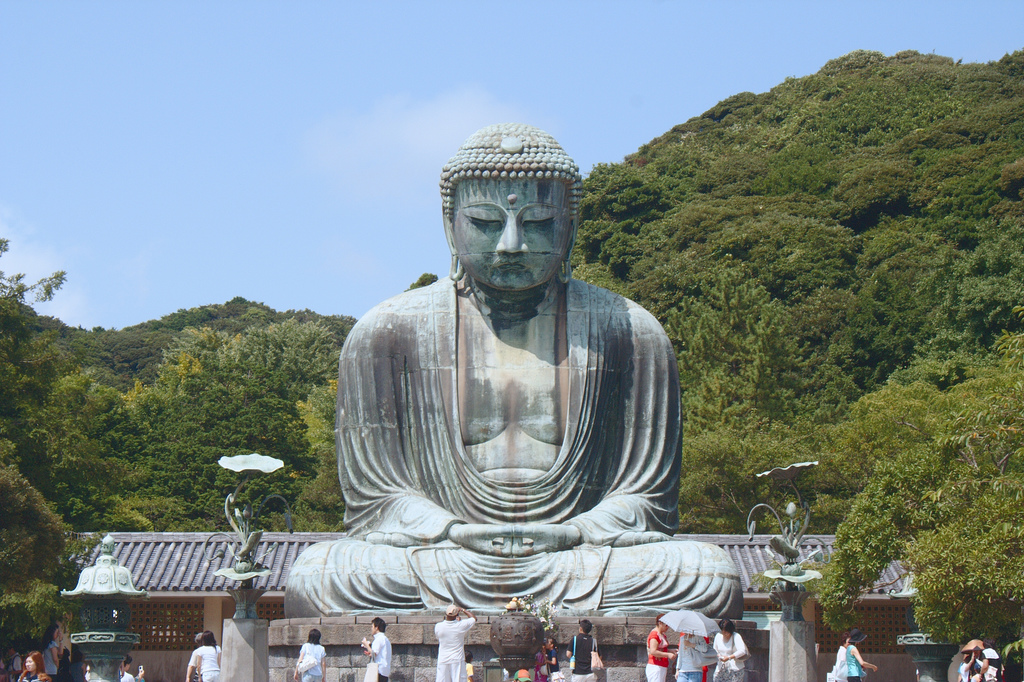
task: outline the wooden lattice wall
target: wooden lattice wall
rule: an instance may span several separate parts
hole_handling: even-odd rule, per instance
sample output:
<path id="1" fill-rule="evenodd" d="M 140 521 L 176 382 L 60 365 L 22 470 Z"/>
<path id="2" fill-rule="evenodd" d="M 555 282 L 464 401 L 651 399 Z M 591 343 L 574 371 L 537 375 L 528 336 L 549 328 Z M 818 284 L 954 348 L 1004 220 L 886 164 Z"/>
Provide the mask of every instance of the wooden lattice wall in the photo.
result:
<path id="1" fill-rule="evenodd" d="M 857 618 L 856 626 L 869 636 L 858 648 L 865 654 L 905 654 L 904 648 L 896 643 L 897 636 L 908 632 L 905 620 L 907 606 L 905 602 L 889 600 L 873 600 L 859 602 L 855 607 Z M 819 646 L 819 654 L 835 654 L 838 649 L 840 633 L 836 633 L 824 624 L 821 605 L 814 602 L 815 639 Z M 747 601 L 744 605 L 744 611 L 781 611 L 780 607 L 772 601 Z"/>
<path id="2" fill-rule="evenodd" d="M 894 602 L 890 600 L 873 600 L 859 602 L 855 607 L 857 618 L 856 626 L 869 637 L 857 647 L 864 655 L 877 654 L 904 654 L 906 649 L 896 643 L 896 637 L 908 632 L 905 618 L 907 607 L 906 603 Z M 838 649 L 840 635 L 827 627 L 822 618 L 823 610 L 820 604 L 815 603 L 815 638 L 820 646 L 819 653 L 835 653 Z"/>
<path id="3" fill-rule="evenodd" d="M 195 648 L 194 638 L 197 633 L 204 631 L 204 600 L 173 600 L 162 601 L 156 600 L 133 603 L 130 631 L 141 635 L 141 640 L 136 648 L 140 650 L 157 651 L 190 651 Z"/>
<path id="4" fill-rule="evenodd" d="M 261 600 L 257 604 L 257 614 L 259 618 L 269 620 L 284 619 L 284 599 L 270 599 L 266 598 Z"/>

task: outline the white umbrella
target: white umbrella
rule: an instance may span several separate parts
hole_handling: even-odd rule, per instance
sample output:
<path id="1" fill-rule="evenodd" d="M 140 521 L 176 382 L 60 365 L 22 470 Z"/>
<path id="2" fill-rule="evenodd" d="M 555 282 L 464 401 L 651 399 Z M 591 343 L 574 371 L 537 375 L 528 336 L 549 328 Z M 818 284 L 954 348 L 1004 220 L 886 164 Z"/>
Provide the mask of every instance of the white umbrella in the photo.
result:
<path id="1" fill-rule="evenodd" d="M 690 634 L 702 637 L 710 637 L 719 632 L 720 628 L 716 622 L 703 614 L 692 610 L 682 609 L 665 614 L 659 620 L 673 630 L 682 634 Z"/>

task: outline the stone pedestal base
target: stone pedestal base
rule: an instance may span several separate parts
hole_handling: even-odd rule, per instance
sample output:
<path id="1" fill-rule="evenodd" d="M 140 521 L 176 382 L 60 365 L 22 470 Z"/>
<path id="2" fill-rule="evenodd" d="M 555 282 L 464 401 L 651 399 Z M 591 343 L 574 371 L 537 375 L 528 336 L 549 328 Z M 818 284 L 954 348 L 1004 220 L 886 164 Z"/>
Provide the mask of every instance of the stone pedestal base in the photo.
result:
<path id="1" fill-rule="evenodd" d="M 816 657 L 814 623 L 801 620 L 799 621 L 778 621 L 770 623 L 770 647 L 769 682 L 816 682 Z"/>
<path id="2" fill-rule="evenodd" d="M 225 619 L 223 623 L 223 640 L 220 681 L 225 682 L 269 682 L 269 654 L 268 641 L 269 621 L 256 619 L 237 620 L 233 619 Z"/>

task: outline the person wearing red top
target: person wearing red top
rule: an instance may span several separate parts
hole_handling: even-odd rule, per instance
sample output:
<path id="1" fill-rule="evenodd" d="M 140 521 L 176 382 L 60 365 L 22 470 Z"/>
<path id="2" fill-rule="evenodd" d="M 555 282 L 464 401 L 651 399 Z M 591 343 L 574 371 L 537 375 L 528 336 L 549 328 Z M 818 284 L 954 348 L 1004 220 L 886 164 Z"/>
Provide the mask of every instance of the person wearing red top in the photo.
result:
<path id="1" fill-rule="evenodd" d="M 675 659 L 676 653 L 668 651 L 668 642 L 664 635 L 669 627 L 661 621 L 661 615 L 659 615 L 655 627 L 648 636 L 647 640 L 648 660 L 646 671 L 647 682 L 666 682 L 668 667 L 670 662 Z"/>

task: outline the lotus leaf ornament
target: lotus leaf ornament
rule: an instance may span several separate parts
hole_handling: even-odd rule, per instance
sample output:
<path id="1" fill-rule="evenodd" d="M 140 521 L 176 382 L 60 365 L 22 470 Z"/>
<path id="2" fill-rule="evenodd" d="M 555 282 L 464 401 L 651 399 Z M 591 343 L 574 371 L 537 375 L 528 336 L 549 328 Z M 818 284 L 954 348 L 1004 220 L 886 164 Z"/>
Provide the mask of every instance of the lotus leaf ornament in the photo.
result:
<path id="1" fill-rule="evenodd" d="M 270 473 L 284 466 L 284 462 L 277 458 L 261 455 L 257 453 L 252 453 L 247 455 L 225 456 L 219 459 L 218 464 L 223 468 L 240 473 Z"/>

